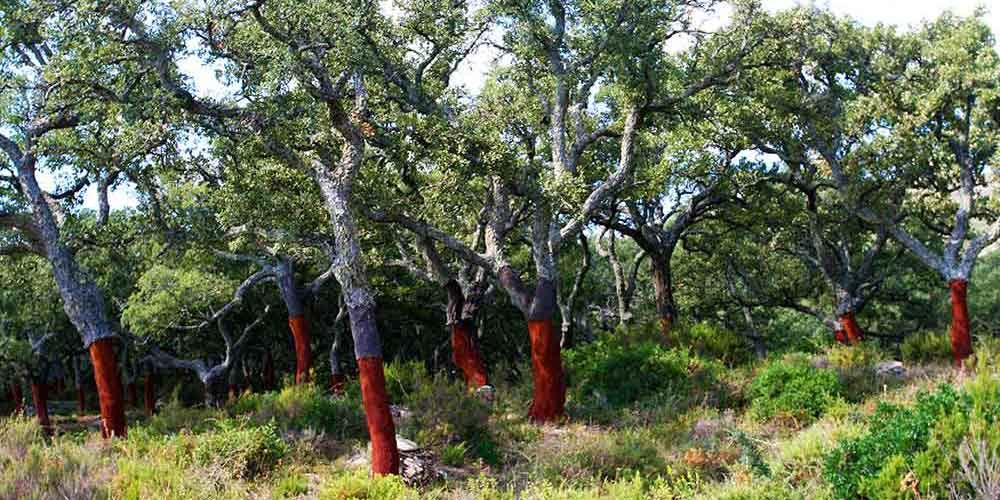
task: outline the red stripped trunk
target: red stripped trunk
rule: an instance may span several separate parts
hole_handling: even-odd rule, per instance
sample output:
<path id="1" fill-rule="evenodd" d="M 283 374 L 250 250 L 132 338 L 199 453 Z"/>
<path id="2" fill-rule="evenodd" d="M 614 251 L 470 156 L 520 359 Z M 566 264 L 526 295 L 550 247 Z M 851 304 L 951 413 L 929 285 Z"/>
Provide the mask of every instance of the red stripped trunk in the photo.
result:
<path id="1" fill-rule="evenodd" d="M 84 389 L 82 385 L 76 386 L 76 390 L 78 409 L 78 414 L 84 414 L 86 411 L 86 397 Z"/>
<path id="2" fill-rule="evenodd" d="M 839 324 L 834 332 L 835 339 L 837 343 L 842 344 L 847 344 L 847 335 L 843 329 Z"/>
<path id="3" fill-rule="evenodd" d="M 336 373 L 331 375 L 331 390 L 334 395 L 343 395 L 346 383 L 345 377 L 341 373 Z"/>
<path id="4" fill-rule="evenodd" d="M 467 386 L 474 389 L 487 385 L 488 381 L 484 365 L 478 351 L 472 342 L 471 333 L 471 328 L 475 307 L 467 302 L 463 291 L 457 280 L 451 279 L 444 286 L 448 298 L 447 319 L 452 331 L 451 339 L 452 357 L 454 364 L 462 370 Z M 465 315 L 467 308 L 470 316 Z"/>
<path id="5" fill-rule="evenodd" d="M 24 408 L 23 403 L 23 395 L 20 383 L 15 381 L 11 389 L 11 396 L 14 402 L 14 410 L 15 414 L 23 413 Z"/>
<path id="6" fill-rule="evenodd" d="M 265 390 L 274 390 L 276 387 L 276 376 L 275 374 L 273 356 L 269 350 L 265 352 L 263 364 L 263 381 Z"/>
<path id="7" fill-rule="evenodd" d="M 972 354 L 972 344 L 970 332 L 967 299 L 967 280 L 956 279 L 949 282 L 952 311 L 950 330 L 950 336 L 954 359 L 957 366 L 962 368 L 964 360 Z"/>
<path id="8" fill-rule="evenodd" d="M 238 399 L 240 391 L 237 384 L 228 384 L 228 396 L 229 400 L 234 400 Z"/>
<path id="9" fill-rule="evenodd" d="M 389 408 L 389 401 L 385 386 L 385 380 L 383 366 L 383 361 L 381 357 L 358 358 L 359 375 L 361 386 L 363 405 L 365 409 L 367 424 L 372 444 L 372 473 L 376 475 L 399 474 L 399 456 L 395 436 L 395 427 Z"/>
<path id="10" fill-rule="evenodd" d="M 300 314 L 289 317 L 288 322 L 293 335 L 296 354 L 295 384 L 307 383 L 312 365 L 312 358 L 310 346 L 310 337 L 308 324 L 304 315 Z"/>
<path id="11" fill-rule="evenodd" d="M 531 420 L 537 423 L 541 423 L 555 421 L 563 416 L 566 392 L 562 367 L 559 336 L 556 334 L 552 318 L 527 321 L 530 336 L 534 389 L 532 402 L 528 415 Z"/>
<path id="12" fill-rule="evenodd" d="M 488 385 L 488 380 L 484 365 L 475 347 L 472 342 L 467 322 L 461 321 L 452 325 L 451 343 L 453 354 L 453 361 L 463 372 L 467 385 L 473 389 Z"/>
<path id="13" fill-rule="evenodd" d="M 857 322 L 853 311 L 849 311 L 839 318 L 842 329 L 846 336 L 846 340 L 852 345 L 859 343 L 863 338 L 863 333 Z"/>
<path id="14" fill-rule="evenodd" d="M 155 414 L 156 396 L 156 375 L 152 373 L 148 373 L 144 380 L 144 409 L 145 413 L 149 418 Z"/>
<path id="15" fill-rule="evenodd" d="M 122 388 L 121 381 L 117 368 L 113 346 L 110 338 L 103 338 L 91 343 L 89 350 L 94 370 L 95 380 L 99 396 L 102 420 L 102 436 L 106 438 L 119 437 L 123 438 L 127 436 L 127 430 L 122 398 Z"/>
<path id="16" fill-rule="evenodd" d="M 38 422 L 46 434 L 50 434 L 52 430 L 47 408 L 48 390 L 48 385 L 44 382 L 39 382 L 33 381 L 31 384 L 31 389 L 33 401 Z"/>

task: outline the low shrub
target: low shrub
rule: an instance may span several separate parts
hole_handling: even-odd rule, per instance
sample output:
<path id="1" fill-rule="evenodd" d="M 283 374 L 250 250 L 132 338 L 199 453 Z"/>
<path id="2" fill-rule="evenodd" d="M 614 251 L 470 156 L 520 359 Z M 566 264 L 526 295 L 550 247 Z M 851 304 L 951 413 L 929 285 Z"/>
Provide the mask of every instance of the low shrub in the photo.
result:
<path id="1" fill-rule="evenodd" d="M 420 493 L 416 490 L 405 486 L 400 477 L 395 475 L 369 477 L 368 472 L 364 470 L 359 470 L 339 474 L 324 482 L 319 495 L 320 500 L 366 499 L 373 500 L 403 500 L 420 498 Z"/>
<path id="2" fill-rule="evenodd" d="M 995 445 L 1000 444 L 1000 433 L 996 430 L 1000 415 L 1000 377 L 983 375 L 967 385 L 966 390 L 960 393 L 950 385 L 941 385 L 935 392 L 921 392 L 911 407 L 881 403 L 868 421 L 868 431 L 858 437 L 841 442 L 827 458 L 824 475 L 832 485 L 836 496 L 840 498 L 880 498 L 947 497 L 956 490 L 970 489 L 971 485 L 956 480 L 960 466 L 960 447 L 969 438 L 985 439 Z"/>
<path id="3" fill-rule="evenodd" d="M 252 479 L 273 469 L 281 458 L 289 451 L 286 444 L 279 435 L 276 426 L 272 423 L 261 426 L 253 426 L 230 420 L 222 423 L 219 431 L 204 435 L 193 450 L 193 458 L 196 464 L 203 466 L 212 465 L 219 465 L 233 477 L 247 480 Z"/>
<path id="4" fill-rule="evenodd" d="M 425 383 L 429 377 L 427 370 L 422 362 L 416 361 L 405 362 L 395 361 L 385 364 L 384 369 L 386 384 L 386 388 L 390 401 L 395 402 L 399 402 L 406 401 L 417 388 Z"/>
<path id="5" fill-rule="evenodd" d="M 640 430 L 630 430 L 614 432 L 595 432 L 591 428 L 570 429 L 558 439 L 536 448 L 528 460 L 527 466 L 532 469 L 531 475 L 537 478 L 559 482 L 568 481 L 573 484 L 583 484 L 596 480 L 608 480 L 640 474 L 644 476 L 653 476 L 665 472 L 667 463 L 659 453 L 660 447 L 648 432 Z"/>
<path id="6" fill-rule="evenodd" d="M 68 438 L 56 437 L 47 442 L 34 419 L 15 417 L 0 419 L 0 498 L 21 499 L 104 498 L 109 496 L 107 489 L 108 479 L 114 470 L 103 459 L 102 443 L 96 443 L 97 448 L 79 444 Z"/>
<path id="7" fill-rule="evenodd" d="M 734 366 L 748 363 L 754 358 L 754 354 L 746 338 L 730 330 L 711 322 L 700 322 L 686 327 L 682 326 L 677 336 L 682 347 L 686 347 L 702 357 L 719 361 L 729 366 Z"/>
<path id="8" fill-rule="evenodd" d="M 585 345 L 564 352 L 564 361 L 569 385 L 580 400 L 590 400 L 613 407 L 623 407 L 664 393 L 688 395 L 694 387 L 714 387 L 720 366 L 692 355 L 685 349 L 667 349 L 657 344 L 646 342 L 630 344 L 627 339 L 606 337 Z"/>
<path id="9" fill-rule="evenodd" d="M 329 436 L 339 439 L 367 439 L 367 430 L 363 408 L 358 397 L 332 398 L 324 394 L 320 388 L 313 384 L 288 385 L 278 392 L 244 394 L 227 409 L 232 416 L 244 416 L 261 425 L 274 421 L 284 430 L 291 429 L 299 430 L 310 429 L 324 432 Z"/>
<path id="10" fill-rule="evenodd" d="M 875 371 L 876 365 L 884 359 L 884 355 L 874 343 L 866 342 L 855 345 L 834 345 L 827 349 L 823 354 L 830 367 L 835 368 L 839 376 L 843 395 L 846 400 L 856 403 L 890 385 L 894 386 L 902 382 L 899 378 L 889 378 L 878 376 Z"/>
<path id="11" fill-rule="evenodd" d="M 441 462 L 445 465 L 452 467 L 460 467 L 464 465 L 467 448 L 466 444 L 463 442 L 458 443 L 446 446 L 442 449 L 440 456 Z"/>
<path id="12" fill-rule="evenodd" d="M 911 363 L 944 362 L 952 359 L 952 349 L 949 336 L 945 333 L 934 331 L 924 331 L 908 335 L 900 345 L 900 353 L 903 361 Z"/>
<path id="13" fill-rule="evenodd" d="M 814 367 L 805 356 L 794 356 L 767 364 L 757 375 L 750 384 L 751 412 L 756 418 L 764 420 L 776 417 L 793 419 L 799 425 L 807 424 L 819 417 L 830 407 L 840 399 L 842 391 L 837 372 L 832 369 Z"/>
<path id="14" fill-rule="evenodd" d="M 490 410 L 481 399 L 470 393 L 464 385 L 456 381 L 447 380 L 442 374 L 433 378 L 422 376 L 416 378 L 406 398 L 400 402 L 411 412 L 411 416 L 401 419 L 399 432 L 404 435 L 414 437 L 422 446 L 439 446 L 464 441 L 471 441 L 487 433 Z"/>

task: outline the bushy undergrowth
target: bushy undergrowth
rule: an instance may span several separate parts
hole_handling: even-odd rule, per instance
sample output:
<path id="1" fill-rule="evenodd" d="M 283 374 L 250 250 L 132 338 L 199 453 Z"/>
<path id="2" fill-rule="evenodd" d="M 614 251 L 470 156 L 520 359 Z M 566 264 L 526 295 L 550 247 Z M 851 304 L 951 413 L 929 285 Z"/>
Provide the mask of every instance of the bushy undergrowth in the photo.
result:
<path id="1" fill-rule="evenodd" d="M 1000 444 L 1000 378 L 994 373 L 982 373 L 961 392 L 949 385 L 942 385 L 932 392 L 921 392 L 912 406 L 881 403 L 869 419 L 867 432 L 855 438 L 842 442 L 828 457 L 824 474 L 831 484 L 837 498 L 879 498 L 946 497 L 951 494 L 974 496 L 974 485 L 960 474 L 961 464 L 960 449 L 971 440 L 984 443 L 994 451 Z"/>
<path id="2" fill-rule="evenodd" d="M 107 480 L 113 470 L 106 462 L 102 444 L 98 442 L 81 445 L 68 438 L 57 438 L 47 442 L 35 420 L 23 417 L 0 418 L 0 499 L 60 499 L 69 498 L 78 499 L 95 498 L 107 496 Z"/>
<path id="3" fill-rule="evenodd" d="M 630 342 L 628 337 L 606 337 L 564 353 L 568 383 L 578 401 L 589 401 L 614 408 L 630 405 L 651 398 L 662 398 L 674 396 L 682 400 L 694 395 L 695 390 L 711 390 L 717 388 L 717 380 L 722 368 L 718 363 L 700 358 L 681 348 L 668 349 L 658 344 L 647 341 Z"/>
<path id="4" fill-rule="evenodd" d="M 244 422 L 224 421 L 217 432 L 211 433 L 197 443 L 192 453 L 194 462 L 201 466 L 218 465 L 235 478 L 251 480 L 261 474 L 270 471 L 288 451 L 288 446 L 281 438 L 273 421 L 263 426 L 249 426 Z"/>
<path id="5" fill-rule="evenodd" d="M 680 326 L 677 336 L 680 346 L 685 347 L 702 357 L 719 361 L 729 366 L 735 366 L 745 364 L 754 359 L 754 354 L 746 338 L 728 329 L 710 322 L 703 321 L 689 326 Z"/>
<path id="6" fill-rule="evenodd" d="M 769 363 L 756 376 L 750 384 L 749 393 L 751 400 L 751 413 L 759 419 L 782 418 L 792 419 L 800 425 L 809 423 L 822 415 L 830 407 L 841 400 L 842 389 L 837 372 L 832 369 L 815 367 L 805 356 L 792 356 L 785 359 Z"/>
<path id="7" fill-rule="evenodd" d="M 906 337 L 900 345 L 900 353 L 903 360 L 909 363 L 946 362 L 952 359 L 952 348 L 950 342 L 950 338 L 946 332 L 929 330 L 915 333 Z"/>
<path id="8" fill-rule="evenodd" d="M 315 384 L 289 385 L 277 392 L 246 394 L 242 396 L 229 407 L 229 414 L 236 416 L 244 416 L 261 425 L 274 421 L 282 430 L 293 429 L 297 430 L 308 429 L 325 432 L 329 436 L 341 439 L 367 439 L 367 431 L 364 415 L 364 411 L 356 394 L 350 394 L 346 397 L 338 398 L 330 398 Z M 356 393 L 356 383 L 352 387 Z"/>

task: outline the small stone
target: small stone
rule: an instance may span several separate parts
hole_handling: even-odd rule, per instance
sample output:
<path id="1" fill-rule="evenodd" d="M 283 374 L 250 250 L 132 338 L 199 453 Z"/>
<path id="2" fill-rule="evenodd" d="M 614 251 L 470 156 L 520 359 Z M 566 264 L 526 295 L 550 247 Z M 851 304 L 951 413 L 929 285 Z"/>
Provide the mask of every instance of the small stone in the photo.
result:
<path id="1" fill-rule="evenodd" d="M 404 438 L 396 434 L 397 449 L 402 453 L 410 453 L 418 451 L 421 449 L 419 445 L 411 440 Z"/>
<path id="2" fill-rule="evenodd" d="M 877 375 L 882 376 L 902 377 L 906 374 L 906 370 L 902 362 L 898 361 L 885 361 L 877 364 L 874 369 Z"/>

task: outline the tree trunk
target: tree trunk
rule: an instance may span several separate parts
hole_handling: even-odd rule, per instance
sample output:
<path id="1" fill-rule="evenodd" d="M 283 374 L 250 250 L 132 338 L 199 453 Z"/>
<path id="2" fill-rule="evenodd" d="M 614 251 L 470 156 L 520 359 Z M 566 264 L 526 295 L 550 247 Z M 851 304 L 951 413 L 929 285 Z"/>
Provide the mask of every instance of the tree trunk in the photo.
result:
<path id="1" fill-rule="evenodd" d="M 372 444 L 372 454 L 371 459 L 372 473 L 378 475 L 399 474 L 399 454 L 396 443 L 395 432 L 395 427 L 389 408 L 389 399 L 386 391 L 382 357 L 366 357 L 357 359 L 359 370 L 363 405 L 365 409 L 367 424 Z"/>
<path id="2" fill-rule="evenodd" d="M 856 320 L 855 314 L 852 310 L 844 314 L 839 317 L 839 319 L 842 330 L 846 337 L 847 342 L 854 345 L 860 342 L 863 338 L 863 333 Z"/>
<path id="3" fill-rule="evenodd" d="M 308 382 L 312 363 L 312 358 L 310 344 L 310 336 L 308 324 L 304 314 L 297 314 L 289 317 L 288 322 L 293 335 L 296 354 L 295 384 L 300 384 Z"/>
<path id="4" fill-rule="evenodd" d="M 263 362 L 263 382 L 265 391 L 275 390 L 276 386 L 276 377 L 274 367 L 273 355 L 270 350 L 266 350 Z"/>
<path id="5" fill-rule="evenodd" d="M 552 422 L 561 418 L 565 412 L 564 408 L 566 393 L 561 356 L 560 339 L 555 330 L 553 321 L 555 300 L 555 291 L 553 283 L 545 279 L 539 279 L 532 305 L 527 318 L 531 349 L 533 384 L 533 398 L 528 414 L 529 418 L 536 423 Z"/>
<path id="6" fill-rule="evenodd" d="M 116 437 L 123 438 L 127 436 L 126 422 L 122 400 L 122 393 L 121 380 L 118 372 L 111 338 L 101 338 L 91 344 L 89 348 L 100 402 L 102 421 L 102 434 L 105 438 Z"/>
<path id="7" fill-rule="evenodd" d="M 652 276 L 654 287 L 656 308 L 661 332 L 665 339 L 669 339 L 672 327 L 676 318 L 676 307 L 674 302 L 673 293 L 671 271 L 669 258 L 655 255 L 651 255 L 651 264 Z"/>
<path id="8" fill-rule="evenodd" d="M 46 434 L 51 434 L 52 430 L 47 408 L 48 390 L 48 384 L 43 381 L 33 380 L 31 384 L 31 391 L 37 419 L 40 426 Z"/>
<path id="9" fill-rule="evenodd" d="M 144 410 L 147 417 L 151 417 L 155 414 L 156 396 L 156 375 L 151 369 L 147 374 L 144 381 Z"/>
<path id="10" fill-rule="evenodd" d="M 333 373 L 330 380 L 331 382 L 331 391 L 333 395 L 339 396 L 344 394 L 345 387 L 346 383 L 346 379 L 342 373 Z"/>
<path id="11" fill-rule="evenodd" d="M 24 409 L 23 402 L 23 395 L 20 382 L 15 380 L 12 384 L 11 391 L 11 396 L 14 403 L 14 413 L 19 414 L 23 413 Z"/>
<path id="12" fill-rule="evenodd" d="M 137 408 L 138 402 L 137 389 L 136 384 L 134 378 L 131 378 L 127 384 L 127 394 L 128 406 L 133 409 Z"/>
<path id="13" fill-rule="evenodd" d="M 834 336 L 837 343 L 842 344 L 848 344 L 848 338 L 842 324 L 838 324 L 834 331 Z"/>
<path id="14" fill-rule="evenodd" d="M 456 280 L 450 280 L 445 286 L 448 298 L 448 321 L 451 327 L 451 346 L 455 365 L 462 370 L 467 386 L 472 390 L 489 384 L 485 368 L 478 351 L 473 344 L 471 330 L 474 323 L 472 318 L 464 318 L 462 312 L 465 308 L 465 298 L 460 286 Z"/>
<path id="15" fill-rule="evenodd" d="M 965 359 L 972 354 L 972 343 L 970 333 L 967 300 L 967 293 L 968 281 L 960 279 L 954 279 L 949 282 L 952 311 L 950 331 L 950 336 L 954 359 L 957 366 L 962 367 Z"/>
<path id="16" fill-rule="evenodd" d="M 531 420 L 537 423 L 551 422 L 558 419 L 564 415 L 565 393 L 566 389 L 564 384 L 559 340 L 554 330 L 554 324 L 552 318 L 536 320 L 529 320 L 528 324 L 531 346 L 533 385 L 533 398 L 528 415 Z"/>
<path id="17" fill-rule="evenodd" d="M 212 372 L 207 375 L 203 375 L 201 379 L 203 384 L 204 396 L 206 406 L 212 408 L 220 408 L 226 403 L 228 384 L 225 372 L 220 373 L 216 372 Z"/>
<path id="18" fill-rule="evenodd" d="M 228 372 L 228 397 L 229 401 L 234 401 L 238 399 L 240 394 L 238 371 L 235 366 L 231 366 Z"/>

